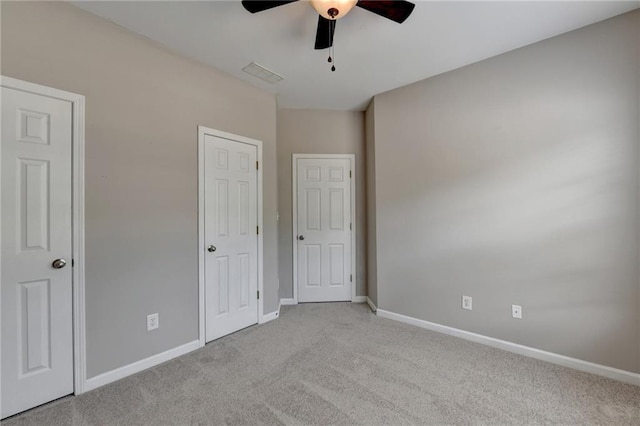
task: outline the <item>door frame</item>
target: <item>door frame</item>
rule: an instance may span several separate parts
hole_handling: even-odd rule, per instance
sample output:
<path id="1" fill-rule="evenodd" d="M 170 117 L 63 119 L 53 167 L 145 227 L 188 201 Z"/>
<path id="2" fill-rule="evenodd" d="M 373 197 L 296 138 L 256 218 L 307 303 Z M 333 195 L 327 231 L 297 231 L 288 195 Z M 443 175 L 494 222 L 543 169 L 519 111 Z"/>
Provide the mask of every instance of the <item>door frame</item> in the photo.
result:
<path id="1" fill-rule="evenodd" d="M 85 96 L 1 75 L 0 80 L 0 87 L 7 88 L 70 102 L 72 106 L 72 251 L 72 271 L 73 347 L 74 394 L 78 395 L 84 392 L 86 380 L 86 337 L 85 292 L 85 160 Z M 0 393 L 0 406 L 3 399 Z"/>
<path id="2" fill-rule="evenodd" d="M 204 146 L 205 136 L 213 136 L 240 143 L 252 145 L 257 148 L 257 159 L 259 166 L 257 172 L 257 210 L 258 236 L 257 258 L 258 269 L 257 273 L 259 297 L 258 304 L 258 325 L 266 322 L 264 315 L 263 237 L 264 233 L 263 220 L 263 180 L 262 141 L 198 125 L 198 260 L 199 302 L 199 341 L 201 347 L 205 345 L 206 339 L 205 258 L 205 245 L 204 209 L 205 205 L 204 178 L 205 167 Z"/>
<path id="3" fill-rule="evenodd" d="M 351 303 L 356 299 L 357 276 L 356 265 L 356 234 L 357 226 L 356 222 L 357 218 L 356 211 L 356 169 L 355 154 L 294 154 L 292 156 L 292 231 L 293 273 L 293 303 L 298 305 L 298 282 L 297 271 L 298 267 L 297 262 L 297 227 L 298 223 L 297 198 L 297 159 L 349 159 L 351 172 L 350 183 L 351 221 L 352 225 L 351 236 L 351 268 L 353 279 L 351 283 Z"/>

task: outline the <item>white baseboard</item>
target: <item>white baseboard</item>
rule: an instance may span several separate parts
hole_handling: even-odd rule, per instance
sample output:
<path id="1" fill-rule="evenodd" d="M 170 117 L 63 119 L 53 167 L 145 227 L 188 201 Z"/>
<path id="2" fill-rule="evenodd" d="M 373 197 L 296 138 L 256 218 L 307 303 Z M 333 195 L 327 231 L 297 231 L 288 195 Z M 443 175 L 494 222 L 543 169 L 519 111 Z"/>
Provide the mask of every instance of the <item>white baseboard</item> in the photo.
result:
<path id="1" fill-rule="evenodd" d="M 280 298 L 280 303 L 282 306 L 289 305 L 295 305 L 298 303 L 292 298 L 282 298 L 281 300 Z"/>
<path id="2" fill-rule="evenodd" d="M 259 324 L 263 324 L 269 322 L 278 318 L 279 316 L 279 308 L 278 310 L 267 314 L 263 315 L 259 322 Z"/>
<path id="3" fill-rule="evenodd" d="M 371 299 L 367 296 L 366 298 L 366 302 L 369 306 L 370 308 L 374 313 L 377 312 L 377 308 L 376 306 Z"/>
<path id="4" fill-rule="evenodd" d="M 202 347 L 198 339 L 188 343 L 133 363 L 99 375 L 88 379 L 84 382 L 83 392 L 89 391 L 131 375 L 155 366 Z"/>
<path id="5" fill-rule="evenodd" d="M 381 317 L 390 319 L 471 341 L 555 364 L 585 372 L 591 373 L 634 385 L 640 386 L 640 374 L 614 368 L 546 351 L 462 330 L 395 313 L 387 311 L 381 309 L 377 309 L 376 314 Z"/>
<path id="6" fill-rule="evenodd" d="M 366 296 L 356 296 L 352 299 L 352 303 L 365 303 L 367 298 Z"/>

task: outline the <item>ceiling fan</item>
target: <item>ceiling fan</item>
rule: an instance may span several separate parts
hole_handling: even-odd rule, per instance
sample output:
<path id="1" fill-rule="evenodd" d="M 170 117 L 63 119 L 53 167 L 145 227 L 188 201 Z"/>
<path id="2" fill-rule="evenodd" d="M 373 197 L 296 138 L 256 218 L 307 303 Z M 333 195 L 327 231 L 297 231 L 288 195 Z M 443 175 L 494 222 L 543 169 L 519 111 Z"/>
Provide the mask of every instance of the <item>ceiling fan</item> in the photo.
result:
<path id="1" fill-rule="evenodd" d="M 356 6 L 398 23 L 403 23 L 411 14 L 416 5 L 408 1 L 396 0 L 310 0 L 310 3 L 319 14 L 315 44 L 315 49 L 325 49 L 332 46 L 334 37 L 336 20 L 343 17 L 355 6 Z M 254 0 L 243 0 L 242 3 L 245 9 L 251 13 L 255 13 L 292 3 L 299 0 L 272 1 Z"/>

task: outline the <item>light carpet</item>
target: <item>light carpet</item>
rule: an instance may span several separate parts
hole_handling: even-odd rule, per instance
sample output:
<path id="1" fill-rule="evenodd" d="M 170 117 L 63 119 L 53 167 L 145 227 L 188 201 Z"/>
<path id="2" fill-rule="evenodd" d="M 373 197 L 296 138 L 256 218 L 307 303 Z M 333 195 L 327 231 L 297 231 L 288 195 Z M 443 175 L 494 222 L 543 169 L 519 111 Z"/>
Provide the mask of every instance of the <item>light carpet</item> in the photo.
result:
<path id="1" fill-rule="evenodd" d="M 67 397 L 9 419 L 5 425 L 110 425 L 271 424 L 366 425 L 442 424 L 463 425 L 474 424 L 497 425 L 503 424 L 640 425 L 640 388 L 590 374 L 584 373 L 378 317 L 363 304 L 335 303 L 331 304 L 306 304 L 282 308 L 281 318 L 264 325 L 251 327 L 208 344 L 203 348 L 174 360 L 77 397 Z"/>

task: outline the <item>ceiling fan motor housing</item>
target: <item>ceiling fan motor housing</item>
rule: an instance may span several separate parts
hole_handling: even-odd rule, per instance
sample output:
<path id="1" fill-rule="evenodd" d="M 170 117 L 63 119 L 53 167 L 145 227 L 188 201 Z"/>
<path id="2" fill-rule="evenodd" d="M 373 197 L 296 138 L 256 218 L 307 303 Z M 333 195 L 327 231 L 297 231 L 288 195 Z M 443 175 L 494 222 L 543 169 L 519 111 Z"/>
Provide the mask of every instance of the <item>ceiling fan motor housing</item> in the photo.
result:
<path id="1" fill-rule="evenodd" d="M 309 4 L 319 13 L 316 35 L 315 49 L 324 49 L 332 47 L 335 29 L 336 21 L 346 16 L 355 6 L 373 13 L 398 23 L 403 23 L 411 14 L 415 6 L 412 2 L 404 0 L 309 0 Z M 300 0 L 243 0 L 241 2 L 245 9 L 251 13 L 255 13 L 297 2 Z"/>

